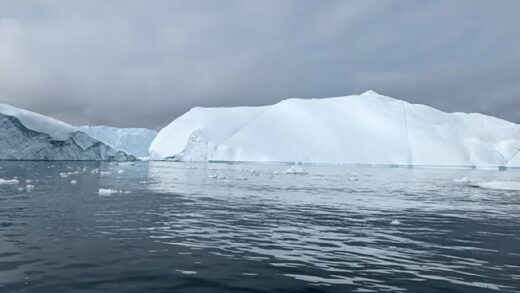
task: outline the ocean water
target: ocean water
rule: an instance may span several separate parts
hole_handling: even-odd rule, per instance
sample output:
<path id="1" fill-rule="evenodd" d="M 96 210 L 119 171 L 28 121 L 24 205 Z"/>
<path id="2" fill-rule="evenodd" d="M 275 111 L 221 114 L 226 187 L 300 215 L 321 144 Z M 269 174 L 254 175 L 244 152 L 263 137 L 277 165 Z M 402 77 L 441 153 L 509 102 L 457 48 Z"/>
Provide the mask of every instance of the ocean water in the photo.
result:
<path id="1" fill-rule="evenodd" d="M 520 181 L 520 171 L 441 170 L 396 168 L 303 166 L 284 173 L 289 165 L 201 164 L 162 162 L 115 163 L 101 162 L 0 162 L 0 178 L 13 181 L 0 181 L 0 292 L 423 292 L 520 292 L 520 191 L 493 190 L 473 187 L 475 182 L 502 181 Z"/>

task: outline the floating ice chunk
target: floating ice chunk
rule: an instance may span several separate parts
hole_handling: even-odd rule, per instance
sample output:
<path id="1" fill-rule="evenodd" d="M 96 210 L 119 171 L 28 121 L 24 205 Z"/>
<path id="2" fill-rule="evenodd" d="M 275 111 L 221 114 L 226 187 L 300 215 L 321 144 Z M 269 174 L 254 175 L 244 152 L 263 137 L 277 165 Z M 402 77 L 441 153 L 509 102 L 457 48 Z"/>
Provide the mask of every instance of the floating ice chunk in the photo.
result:
<path id="1" fill-rule="evenodd" d="M 34 181 L 32 180 L 28 179 L 24 181 L 27 183 L 31 183 Z"/>
<path id="2" fill-rule="evenodd" d="M 122 174 L 126 172 L 123 170 L 118 170 L 117 172 L 118 174 Z"/>
<path id="3" fill-rule="evenodd" d="M 472 186 L 486 189 L 501 190 L 516 191 L 520 191 L 520 182 L 508 181 L 491 181 L 487 182 L 478 182 L 472 185 Z"/>
<path id="4" fill-rule="evenodd" d="M 71 179 L 70 184 L 74 185 L 78 183 L 77 182 L 76 180 L 72 180 Z"/>
<path id="5" fill-rule="evenodd" d="M 35 187 L 36 186 L 32 185 L 28 184 L 27 186 L 26 184 L 26 189 L 28 192 L 32 191 Z"/>
<path id="6" fill-rule="evenodd" d="M 105 176 L 112 174 L 111 173 L 107 171 L 102 171 L 101 170 L 100 175 Z"/>
<path id="7" fill-rule="evenodd" d="M 358 181 L 359 179 L 357 177 L 353 176 L 348 179 L 351 181 Z"/>
<path id="8" fill-rule="evenodd" d="M 400 225 L 401 223 L 399 220 L 395 219 L 391 221 L 390 224 L 393 225 Z"/>
<path id="9" fill-rule="evenodd" d="M 217 175 L 211 174 L 207 176 L 209 177 L 207 178 L 216 179 L 219 177 Z"/>
<path id="10" fill-rule="evenodd" d="M 309 173 L 302 168 L 297 166 L 291 166 L 291 167 L 283 172 L 286 174 L 301 175 L 305 175 Z"/>
<path id="11" fill-rule="evenodd" d="M 453 180 L 454 182 L 459 183 L 468 183 L 472 181 L 466 177 L 461 177 L 463 178 L 458 178 Z"/>
<path id="12" fill-rule="evenodd" d="M 132 192 L 128 191 L 119 190 L 109 189 L 99 189 L 98 192 L 99 195 L 105 196 L 109 196 L 115 194 L 129 194 Z"/>
<path id="13" fill-rule="evenodd" d="M 119 193 L 119 191 L 118 190 L 108 189 L 99 189 L 98 192 L 99 195 L 108 196 L 110 195 Z"/>
<path id="14" fill-rule="evenodd" d="M 179 273 L 190 275 L 197 274 L 197 272 L 196 271 L 192 271 L 182 270 L 176 269 L 176 271 L 181 272 Z"/>
<path id="15" fill-rule="evenodd" d="M 73 171 L 75 172 L 70 171 L 72 172 L 61 172 L 60 175 L 62 178 L 66 178 L 70 176 L 77 175 L 79 174 L 79 171 Z"/>
<path id="16" fill-rule="evenodd" d="M 20 183 L 19 180 L 15 179 L 1 179 L 0 177 L 0 185 L 15 185 Z"/>

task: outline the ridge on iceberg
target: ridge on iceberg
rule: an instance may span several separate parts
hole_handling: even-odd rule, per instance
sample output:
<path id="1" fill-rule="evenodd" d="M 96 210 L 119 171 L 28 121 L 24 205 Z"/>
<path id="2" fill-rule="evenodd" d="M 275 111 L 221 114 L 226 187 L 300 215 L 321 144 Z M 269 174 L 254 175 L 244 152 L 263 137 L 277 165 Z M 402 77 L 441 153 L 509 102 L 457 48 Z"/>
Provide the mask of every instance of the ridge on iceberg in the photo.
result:
<path id="1" fill-rule="evenodd" d="M 135 160 L 135 157 L 112 147 L 89 136 L 70 125 L 55 119 L 29 111 L 3 104 L 0 104 L 0 160 Z"/>
<path id="2" fill-rule="evenodd" d="M 138 157 L 149 157 L 149 153 L 148 148 L 157 134 L 157 131 L 144 128 L 120 128 L 105 126 L 81 126 L 76 128 L 96 139 L 104 142 L 113 147 L 127 152 Z"/>
<path id="3" fill-rule="evenodd" d="M 356 164 L 424 166 L 511 167 L 520 167 L 520 125 L 482 114 L 448 113 L 423 105 L 413 104 L 369 91 L 364 94 L 322 99 L 287 99 L 273 105 L 258 107 L 208 108 L 194 108 L 175 120 L 160 131 L 150 147 L 151 158 L 157 160 L 204 161 L 282 162 L 337 164 Z"/>

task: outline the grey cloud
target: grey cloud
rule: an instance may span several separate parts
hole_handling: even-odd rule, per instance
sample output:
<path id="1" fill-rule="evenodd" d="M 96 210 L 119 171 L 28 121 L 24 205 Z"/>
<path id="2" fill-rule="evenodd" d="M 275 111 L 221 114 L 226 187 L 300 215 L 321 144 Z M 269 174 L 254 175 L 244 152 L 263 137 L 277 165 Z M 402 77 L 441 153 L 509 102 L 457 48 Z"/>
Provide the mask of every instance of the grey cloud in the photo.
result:
<path id="1" fill-rule="evenodd" d="M 450 111 L 481 112 L 520 122 L 520 86 L 516 78 L 520 75 L 520 27 L 516 15 L 520 8 L 520 1 L 486 1 L 333 1 L 292 0 L 246 1 L 100 1 L 27 1 L 5 0 L 0 2 L 0 101 L 54 116 L 73 124 L 105 124 L 119 126 L 161 127 L 194 106 L 260 105 L 273 103 L 287 97 L 321 97 L 347 95 L 373 89 L 384 94 Z"/>

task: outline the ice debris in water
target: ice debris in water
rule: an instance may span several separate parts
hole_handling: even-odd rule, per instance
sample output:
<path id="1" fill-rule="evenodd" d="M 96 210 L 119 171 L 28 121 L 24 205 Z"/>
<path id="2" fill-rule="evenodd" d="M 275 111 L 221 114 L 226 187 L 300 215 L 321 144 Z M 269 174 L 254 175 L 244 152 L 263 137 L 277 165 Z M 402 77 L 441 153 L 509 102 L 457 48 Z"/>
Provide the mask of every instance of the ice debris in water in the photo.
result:
<path id="1" fill-rule="evenodd" d="M 61 172 L 60 175 L 62 178 L 66 178 L 73 175 L 78 175 L 79 173 L 79 171 L 74 171 L 76 172 Z"/>
<path id="2" fill-rule="evenodd" d="M 74 185 L 78 183 L 77 182 L 76 180 L 72 180 L 71 179 L 70 184 Z"/>
<path id="3" fill-rule="evenodd" d="M 353 176 L 348 179 L 351 181 L 358 181 L 359 179 L 357 177 Z"/>
<path id="4" fill-rule="evenodd" d="M 472 186 L 480 188 L 497 190 L 516 191 L 520 191 L 520 182 L 508 181 L 491 181 L 487 182 L 479 182 L 472 184 Z"/>
<path id="5" fill-rule="evenodd" d="M 302 168 L 294 165 L 295 166 L 292 166 L 283 172 L 286 174 L 303 175 L 309 174 Z"/>
<path id="6" fill-rule="evenodd" d="M 99 188 L 98 193 L 99 195 L 108 196 L 115 194 L 129 194 L 130 192 L 131 191 L 126 191 L 110 189 L 102 189 L 104 188 L 100 189 Z"/>
<path id="7" fill-rule="evenodd" d="M 15 179 L 4 179 L 0 178 L 0 185 L 15 185 L 20 183 L 19 180 Z"/>
<path id="8" fill-rule="evenodd" d="M 469 183 L 471 180 L 466 177 L 461 177 L 463 178 L 458 178 L 453 180 L 454 182 L 459 183 Z"/>
<path id="9" fill-rule="evenodd" d="M 209 176 L 208 174 L 208 178 L 215 179 L 227 179 L 227 177 L 223 175 L 210 174 Z"/>
<path id="10" fill-rule="evenodd" d="M 392 220 L 390 224 L 393 225 L 400 225 L 401 223 L 399 220 L 395 219 L 393 220 Z"/>
<path id="11" fill-rule="evenodd" d="M 26 184 L 26 189 L 28 192 L 32 191 L 35 187 L 36 186 L 32 185 L 28 184 L 27 186 Z"/>

